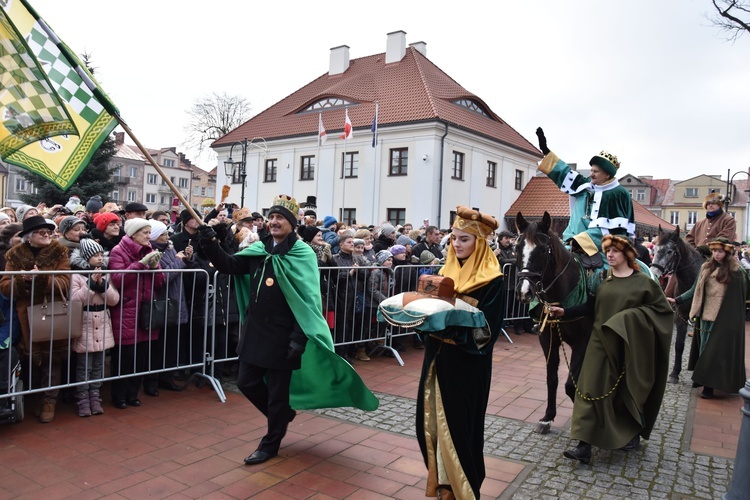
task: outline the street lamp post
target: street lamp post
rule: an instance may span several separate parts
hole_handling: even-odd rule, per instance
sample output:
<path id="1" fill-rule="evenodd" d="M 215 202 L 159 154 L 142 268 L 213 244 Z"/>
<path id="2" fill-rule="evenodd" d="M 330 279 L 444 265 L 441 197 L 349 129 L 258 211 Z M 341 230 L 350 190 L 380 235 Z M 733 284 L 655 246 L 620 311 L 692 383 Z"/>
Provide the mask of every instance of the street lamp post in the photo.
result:
<path id="1" fill-rule="evenodd" d="M 248 143 L 247 139 L 235 142 L 231 145 L 228 159 L 224 162 L 225 172 L 227 176 L 231 176 L 234 181 L 236 169 L 239 169 L 241 185 L 241 193 L 240 208 L 244 207 L 244 201 L 245 183 L 247 174 L 246 167 L 246 159 Z M 233 148 L 237 145 L 241 145 L 241 162 L 233 162 L 232 155 Z"/>
<path id="2" fill-rule="evenodd" d="M 725 500 L 738 500 L 743 498 L 747 498 L 747 492 L 750 491 L 750 379 L 748 379 L 744 387 L 739 392 L 744 401 L 744 404 L 741 410 L 741 425 L 736 455 L 735 459 L 733 476 L 731 480 L 730 489 L 721 497 Z M 729 206 L 733 192 L 733 186 L 732 181 L 737 174 L 744 173 L 750 178 L 750 172 L 746 171 L 739 171 L 730 176 L 729 169 L 727 175 L 727 196 L 726 205 Z M 748 215 L 747 211 L 750 206 L 750 202 L 746 197 L 746 207 L 745 242 L 748 238 Z M 746 196 L 750 195 L 750 184 L 745 191 Z"/>
<path id="3" fill-rule="evenodd" d="M 747 242 L 750 235 L 750 172 L 741 170 L 736 172 L 730 176 L 730 171 L 728 168 L 727 177 L 726 192 L 725 203 L 726 209 L 728 212 L 735 193 L 735 187 L 732 180 L 739 174 L 744 174 L 748 176 L 748 185 L 744 191 L 746 198 L 746 204 L 744 231 L 743 240 Z"/>
<path id="4" fill-rule="evenodd" d="M 244 207 L 245 189 L 247 173 L 247 155 L 248 149 L 256 148 L 260 150 L 265 154 L 267 151 L 266 141 L 262 138 L 256 137 L 250 140 L 246 138 L 241 141 L 237 141 L 231 144 L 230 149 L 229 156 L 224 163 L 225 174 L 235 179 L 235 172 L 238 171 L 241 184 L 241 192 L 240 207 Z M 238 162 L 233 161 L 232 156 L 233 148 L 239 145 L 241 148 L 241 160 Z"/>

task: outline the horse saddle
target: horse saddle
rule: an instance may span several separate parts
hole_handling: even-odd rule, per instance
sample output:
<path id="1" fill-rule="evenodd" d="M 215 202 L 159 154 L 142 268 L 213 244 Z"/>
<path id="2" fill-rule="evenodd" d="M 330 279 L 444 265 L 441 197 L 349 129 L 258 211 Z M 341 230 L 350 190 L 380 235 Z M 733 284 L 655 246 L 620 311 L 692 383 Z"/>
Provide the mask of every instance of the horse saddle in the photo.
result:
<path id="1" fill-rule="evenodd" d="M 579 260 L 583 268 L 588 270 L 593 269 L 601 268 L 603 265 L 603 259 L 601 253 L 597 253 L 592 256 L 590 256 L 583 252 L 579 253 L 577 252 L 575 253 Z"/>

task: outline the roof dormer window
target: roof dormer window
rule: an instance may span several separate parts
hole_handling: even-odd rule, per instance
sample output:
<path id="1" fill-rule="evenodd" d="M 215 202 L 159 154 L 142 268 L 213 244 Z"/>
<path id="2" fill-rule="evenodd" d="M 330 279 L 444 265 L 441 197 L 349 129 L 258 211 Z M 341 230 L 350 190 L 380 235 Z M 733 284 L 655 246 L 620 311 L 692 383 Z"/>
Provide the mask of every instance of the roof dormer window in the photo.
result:
<path id="1" fill-rule="evenodd" d="M 477 101 L 470 99 L 459 99 L 452 102 L 457 105 L 465 108 L 471 111 L 486 117 L 490 118 L 489 113 Z"/>
<path id="2" fill-rule="evenodd" d="M 337 108 L 342 108 L 347 106 L 351 106 L 358 103 L 356 103 L 337 97 L 326 97 L 312 104 L 303 110 L 303 112 L 313 112 L 332 109 Z"/>

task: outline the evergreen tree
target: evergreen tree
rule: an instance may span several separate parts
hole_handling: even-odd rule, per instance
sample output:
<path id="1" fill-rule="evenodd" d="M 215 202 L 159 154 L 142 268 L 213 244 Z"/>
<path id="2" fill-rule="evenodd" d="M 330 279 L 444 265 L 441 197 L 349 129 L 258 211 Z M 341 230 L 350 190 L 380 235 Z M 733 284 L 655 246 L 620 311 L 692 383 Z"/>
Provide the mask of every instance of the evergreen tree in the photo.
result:
<path id="1" fill-rule="evenodd" d="M 36 174 L 26 170 L 20 169 L 20 174 L 36 188 L 36 193 L 20 195 L 21 200 L 29 205 L 36 206 L 42 201 L 49 207 L 58 204 L 65 205 L 72 195 L 77 195 L 84 206 L 88 199 L 95 195 L 100 195 L 104 203 L 109 201 L 108 194 L 114 190 L 115 184 L 112 177 L 115 170 L 114 166 L 110 166 L 110 162 L 116 152 L 115 140 L 110 135 L 101 145 L 94 154 L 89 164 L 81 173 L 74 184 L 66 191 L 61 190 L 58 186 Z"/>

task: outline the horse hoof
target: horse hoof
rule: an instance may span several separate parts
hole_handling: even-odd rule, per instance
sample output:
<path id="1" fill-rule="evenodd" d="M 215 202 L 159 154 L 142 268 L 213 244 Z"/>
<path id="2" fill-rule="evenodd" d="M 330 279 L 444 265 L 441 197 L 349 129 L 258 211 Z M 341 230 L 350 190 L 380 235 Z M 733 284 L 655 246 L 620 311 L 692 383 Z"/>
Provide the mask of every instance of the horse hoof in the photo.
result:
<path id="1" fill-rule="evenodd" d="M 675 384 L 677 384 L 679 381 L 679 374 L 671 373 L 668 377 L 668 383 Z"/>
<path id="2" fill-rule="evenodd" d="M 551 421 L 539 421 L 536 425 L 533 432 L 536 433 L 543 434 L 547 434 L 550 432 L 551 426 Z"/>

